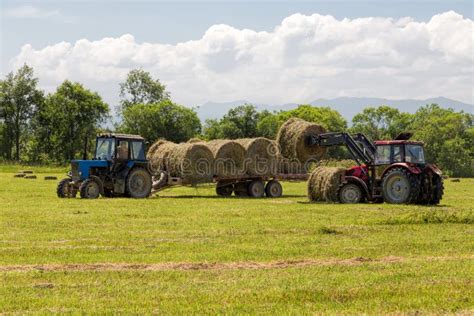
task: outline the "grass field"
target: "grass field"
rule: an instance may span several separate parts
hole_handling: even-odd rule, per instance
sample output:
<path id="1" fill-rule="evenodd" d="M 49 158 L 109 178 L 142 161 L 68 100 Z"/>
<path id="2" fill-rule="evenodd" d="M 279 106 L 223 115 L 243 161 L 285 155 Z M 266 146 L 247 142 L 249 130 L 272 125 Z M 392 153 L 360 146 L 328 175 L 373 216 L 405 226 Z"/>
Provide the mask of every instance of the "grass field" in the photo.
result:
<path id="1" fill-rule="evenodd" d="M 79 199 L 58 199 L 55 194 L 56 181 L 44 181 L 41 173 L 37 180 L 13 179 L 12 167 L 0 167 L 0 289 L 0 312 L 11 313 L 83 312 L 88 313 L 279 313 L 291 314 L 310 313 L 413 313 L 418 311 L 429 313 L 474 313 L 473 295 L 474 205 L 474 179 L 464 179 L 459 182 L 446 181 L 445 197 L 439 207 L 403 206 L 379 204 L 344 205 L 307 203 L 305 183 L 284 183 L 285 197 L 277 199 L 259 199 L 217 198 L 212 187 L 172 189 L 146 200 L 116 199 L 83 200 Z M 43 172 L 60 172 L 53 169 L 38 169 Z"/>

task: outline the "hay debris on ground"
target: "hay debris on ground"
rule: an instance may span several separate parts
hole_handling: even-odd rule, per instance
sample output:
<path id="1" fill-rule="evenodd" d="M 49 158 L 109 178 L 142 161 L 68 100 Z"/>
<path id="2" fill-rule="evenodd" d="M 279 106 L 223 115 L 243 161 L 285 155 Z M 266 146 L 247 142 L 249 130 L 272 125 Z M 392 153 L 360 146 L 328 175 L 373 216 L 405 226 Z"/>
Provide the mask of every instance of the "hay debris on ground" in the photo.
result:
<path id="1" fill-rule="evenodd" d="M 256 138 L 238 139 L 236 141 L 244 147 L 246 151 L 244 166 L 247 174 L 253 176 L 267 176 L 274 175 L 277 173 L 280 154 L 278 146 L 275 141 L 261 137 Z"/>
<path id="2" fill-rule="evenodd" d="M 342 182 L 342 178 L 345 174 L 346 170 L 345 168 L 329 167 L 317 167 L 311 174 L 308 180 L 307 192 L 309 200 L 312 201 L 338 202 L 338 191 L 340 186 Z"/>
<path id="3" fill-rule="evenodd" d="M 244 147 L 238 142 L 231 140 L 212 140 L 206 144 L 213 154 L 214 158 L 214 175 L 221 177 L 225 177 L 240 176 L 245 174 L 244 162 L 246 155 L 246 151 Z"/>
<path id="4" fill-rule="evenodd" d="M 55 176 L 46 176 L 45 175 L 44 180 L 57 180 L 57 177 Z"/>
<path id="5" fill-rule="evenodd" d="M 25 174 L 23 173 L 18 173 L 13 176 L 16 178 L 21 178 L 25 177 Z"/>
<path id="6" fill-rule="evenodd" d="M 31 174 L 35 173 L 31 170 L 23 170 L 18 173 L 29 174 Z"/>
<path id="7" fill-rule="evenodd" d="M 37 179 L 37 176 L 35 175 L 26 175 L 25 174 L 24 179 Z"/>
<path id="8" fill-rule="evenodd" d="M 282 162 L 281 171 L 287 173 L 303 173 L 308 171 L 307 165 L 312 161 L 317 161 L 321 159 L 327 151 L 327 147 L 311 146 L 307 146 L 307 137 L 312 135 L 316 136 L 327 131 L 320 125 L 308 122 L 298 118 L 290 118 L 279 129 L 276 140 L 280 148 L 283 161 Z"/>
<path id="9" fill-rule="evenodd" d="M 179 144 L 176 144 L 170 149 L 166 159 L 166 169 L 171 177 L 179 177 L 183 179 L 183 183 L 192 184 L 211 182 L 213 178 L 214 162 L 214 156 L 210 149 L 203 143 L 183 143 Z"/>

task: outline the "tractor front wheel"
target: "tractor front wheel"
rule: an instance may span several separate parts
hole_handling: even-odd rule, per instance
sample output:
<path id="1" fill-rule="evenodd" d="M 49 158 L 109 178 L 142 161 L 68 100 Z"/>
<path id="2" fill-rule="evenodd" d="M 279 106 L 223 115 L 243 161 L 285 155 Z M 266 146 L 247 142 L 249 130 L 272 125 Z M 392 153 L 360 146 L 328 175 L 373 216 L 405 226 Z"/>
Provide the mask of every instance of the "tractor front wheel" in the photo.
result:
<path id="1" fill-rule="evenodd" d="M 57 196 L 60 198 L 75 198 L 77 193 L 77 189 L 71 185 L 72 180 L 69 178 L 65 178 L 58 183 L 57 190 Z"/>
<path id="2" fill-rule="evenodd" d="M 79 189 L 81 198 L 90 199 L 95 199 L 99 197 L 100 193 L 100 186 L 98 182 L 93 179 L 89 178 L 82 182 L 82 183 Z"/>
<path id="3" fill-rule="evenodd" d="M 348 204 L 352 204 L 359 203 L 362 199 L 362 191 L 358 185 L 351 183 L 347 183 L 342 186 L 339 190 L 339 199 L 340 203 Z"/>
<path id="4" fill-rule="evenodd" d="M 151 192 L 152 186 L 152 179 L 150 174 L 145 169 L 141 168 L 132 169 L 127 178 L 126 183 L 126 187 L 128 195 L 133 198 L 145 198 L 149 196 Z"/>
<path id="5" fill-rule="evenodd" d="M 384 201 L 388 203 L 397 204 L 408 204 L 416 202 L 420 191 L 420 184 L 418 178 L 407 170 L 403 168 L 395 168 L 391 170 L 384 176 L 382 185 Z"/>

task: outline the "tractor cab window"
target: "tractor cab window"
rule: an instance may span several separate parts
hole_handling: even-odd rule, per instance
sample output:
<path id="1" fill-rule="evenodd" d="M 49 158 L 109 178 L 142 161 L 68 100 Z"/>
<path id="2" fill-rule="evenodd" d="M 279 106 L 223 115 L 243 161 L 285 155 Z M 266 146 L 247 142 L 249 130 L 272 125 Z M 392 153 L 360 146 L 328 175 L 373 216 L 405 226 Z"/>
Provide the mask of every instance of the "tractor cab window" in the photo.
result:
<path id="1" fill-rule="evenodd" d="M 132 142 L 131 143 L 132 155 L 132 159 L 135 160 L 145 160 L 145 156 L 143 142 L 139 141 L 134 141 Z"/>
<path id="2" fill-rule="evenodd" d="M 390 145 L 378 145 L 377 148 L 375 160 L 375 164 L 389 164 L 390 162 Z"/>
<path id="3" fill-rule="evenodd" d="M 115 146 L 115 142 L 113 138 L 98 138 L 96 148 L 95 159 L 102 160 L 112 160 L 112 159 L 114 155 Z"/>
<path id="4" fill-rule="evenodd" d="M 117 143 L 117 159 L 122 160 L 128 160 L 129 158 L 129 142 L 125 140 L 118 140 Z"/>
<path id="5" fill-rule="evenodd" d="M 406 145 L 406 162 L 417 163 L 425 163 L 423 147 L 419 145 L 413 145 L 410 144 Z"/>
<path id="6" fill-rule="evenodd" d="M 393 148 L 393 161 L 394 163 L 398 162 L 402 162 L 403 161 L 402 157 L 403 153 L 402 150 L 403 150 L 402 145 L 394 145 Z"/>

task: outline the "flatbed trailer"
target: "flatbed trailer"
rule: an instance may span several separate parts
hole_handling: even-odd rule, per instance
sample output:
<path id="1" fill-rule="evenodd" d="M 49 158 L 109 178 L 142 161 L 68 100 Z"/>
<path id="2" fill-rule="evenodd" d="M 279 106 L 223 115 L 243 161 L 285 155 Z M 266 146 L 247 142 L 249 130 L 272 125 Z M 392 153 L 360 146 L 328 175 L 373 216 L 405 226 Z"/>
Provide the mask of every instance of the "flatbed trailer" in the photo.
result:
<path id="1" fill-rule="evenodd" d="M 231 196 L 233 192 L 236 196 L 261 197 L 265 196 L 273 198 L 282 196 L 283 190 L 280 181 L 286 181 L 297 182 L 306 181 L 309 176 L 307 173 L 280 173 L 273 175 L 252 176 L 248 175 L 223 177 L 214 176 L 211 183 L 216 183 L 216 194 L 222 196 Z M 163 171 L 159 176 L 153 177 L 153 187 L 152 194 L 175 186 L 191 186 L 194 184 L 187 182 L 182 178 L 169 176 Z"/>

